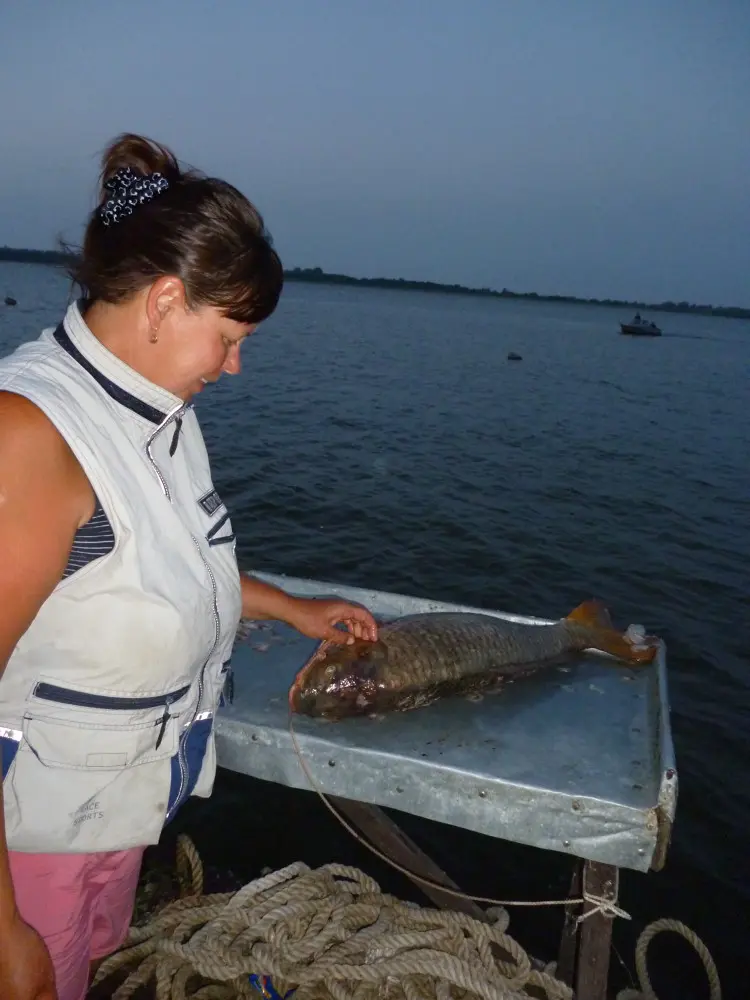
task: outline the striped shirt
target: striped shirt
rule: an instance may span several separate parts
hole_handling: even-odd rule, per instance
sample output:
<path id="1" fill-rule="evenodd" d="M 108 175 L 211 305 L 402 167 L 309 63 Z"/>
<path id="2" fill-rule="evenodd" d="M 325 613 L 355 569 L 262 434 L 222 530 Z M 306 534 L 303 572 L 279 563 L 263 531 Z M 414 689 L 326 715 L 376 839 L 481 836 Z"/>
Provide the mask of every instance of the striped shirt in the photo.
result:
<path id="1" fill-rule="evenodd" d="M 113 550 L 115 541 L 114 532 L 97 496 L 94 514 L 90 520 L 79 528 L 75 534 L 67 565 L 61 579 L 65 579 L 91 562 L 106 555 Z"/>

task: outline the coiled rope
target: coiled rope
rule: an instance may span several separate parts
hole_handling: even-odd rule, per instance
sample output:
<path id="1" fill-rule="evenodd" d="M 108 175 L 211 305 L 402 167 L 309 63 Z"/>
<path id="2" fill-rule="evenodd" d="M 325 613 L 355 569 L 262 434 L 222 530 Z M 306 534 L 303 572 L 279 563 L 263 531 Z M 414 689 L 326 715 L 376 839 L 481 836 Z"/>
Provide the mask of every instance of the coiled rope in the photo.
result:
<path id="1" fill-rule="evenodd" d="M 295 1000 L 501 1000 L 527 1000 L 531 996 L 555 1000 L 572 1000 L 572 990 L 546 970 L 535 969 L 525 950 L 506 933 L 510 917 L 503 908 L 487 911 L 493 922 L 487 924 L 462 913 L 420 907 L 381 892 L 377 882 L 356 868 L 331 863 L 313 871 L 300 861 L 249 883 L 235 893 L 203 895 L 203 868 L 190 838 L 180 835 L 177 847 L 177 866 L 181 897 L 165 906 L 143 925 L 132 927 L 124 947 L 100 965 L 93 986 L 116 974 L 126 976 L 111 995 L 113 1000 L 129 1000 L 141 987 L 154 986 L 156 1000 L 232 1000 L 259 995 L 249 977 L 269 975 L 281 996 L 294 989 Z"/>
<path id="2" fill-rule="evenodd" d="M 281 997 L 293 990 L 295 1000 L 522 1000 L 542 996 L 548 1000 L 573 1000 L 573 991 L 554 976 L 554 962 L 542 969 L 535 968 L 524 949 L 507 933 L 509 918 L 505 908 L 488 909 L 489 925 L 462 913 L 420 907 L 383 893 L 374 880 L 356 868 L 331 863 L 313 871 L 300 861 L 249 883 L 235 893 L 203 895 L 204 867 L 191 838 L 181 834 L 177 841 L 177 877 L 180 895 L 139 926 L 133 926 L 123 947 L 99 967 L 94 987 L 117 974 L 125 978 L 111 995 L 112 1000 L 130 1000 L 141 988 L 151 986 L 156 1000 L 258 1000 L 257 980 L 269 975 Z M 664 917 L 647 925 L 638 938 L 634 957 L 640 989 L 620 990 L 616 1000 L 658 1000 L 648 975 L 646 958 L 649 945 L 661 931 L 680 933 L 695 949 L 705 966 L 712 1000 L 721 1000 L 721 987 L 715 963 L 700 937 L 682 922 Z"/>
<path id="3" fill-rule="evenodd" d="M 682 922 L 669 918 L 661 918 L 648 925 L 640 934 L 636 946 L 635 953 L 636 969 L 640 990 L 626 989 L 618 993 L 617 1000 L 660 1000 L 654 991 L 647 971 L 646 956 L 651 941 L 661 932 L 670 931 L 680 934 L 692 945 L 703 963 L 709 984 L 710 1000 L 721 1000 L 722 994 L 717 968 L 707 947 L 694 931 Z"/>

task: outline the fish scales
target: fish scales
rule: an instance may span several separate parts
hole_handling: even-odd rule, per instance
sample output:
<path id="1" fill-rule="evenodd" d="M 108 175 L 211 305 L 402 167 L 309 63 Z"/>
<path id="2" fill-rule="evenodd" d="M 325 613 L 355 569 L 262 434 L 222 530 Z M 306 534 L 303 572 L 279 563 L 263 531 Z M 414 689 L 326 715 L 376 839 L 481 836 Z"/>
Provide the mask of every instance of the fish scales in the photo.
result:
<path id="1" fill-rule="evenodd" d="M 651 662 L 659 646 L 656 637 L 646 636 L 635 642 L 613 627 L 607 610 L 597 601 L 585 601 L 566 617 L 552 624 L 531 624 L 511 622 L 496 616 L 472 612 L 440 612 L 409 615 L 380 626 L 377 641 L 357 640 L 348 646 L 325 641 L 298 674 L 289 693 L 290 708 L 296 712 L 332 719 L 420 708 L 446 696 L 477 694 L 560 661 L 565 654 L 590 648 L 604 651 L 627 663 L 640 664 Z"/>
<path id="2" fill-rule="evenodd" d="M 441 612 L 406 617 L 383 627 L 380 632 L 381 640 L 388 650 L 388 657 L 383 666 L 381 676 L 384 682 L 405 682 L 411 687 L 427 682 L 450 681 L 495 669 L 542 661 L 559 656 L 571 648 L 564 626 L 554 625 L 525 626 L 501 620 L 492 616 L 468 613 Z"/>

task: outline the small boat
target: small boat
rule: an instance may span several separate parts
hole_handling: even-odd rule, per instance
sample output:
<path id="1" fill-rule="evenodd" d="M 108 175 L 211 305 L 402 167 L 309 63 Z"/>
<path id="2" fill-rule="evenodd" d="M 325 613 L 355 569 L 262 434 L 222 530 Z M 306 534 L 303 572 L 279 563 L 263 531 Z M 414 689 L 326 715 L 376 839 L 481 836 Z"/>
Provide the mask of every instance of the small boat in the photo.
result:
<path id="1" fill-rule="evenodd" d="M 633 320 L 629 323 L 621 323 L 620 325 L 622 334 L 641 336 L 660 336 L 662 333 L 661 329 L 652 322 L 644 320 L 637 313 Z"/>

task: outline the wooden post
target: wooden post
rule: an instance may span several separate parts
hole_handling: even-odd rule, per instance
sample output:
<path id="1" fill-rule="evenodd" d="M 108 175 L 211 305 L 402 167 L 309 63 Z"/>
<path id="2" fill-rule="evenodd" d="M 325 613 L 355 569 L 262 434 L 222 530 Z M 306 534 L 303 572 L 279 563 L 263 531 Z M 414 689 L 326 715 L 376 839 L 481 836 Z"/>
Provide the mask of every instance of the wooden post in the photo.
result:
<path id="1" fill-rule="evenodd" d="M 573 903 L 565 907 L 563 928 L 561 934 L 556 973 L 557 978 L 570 987 L 574 985 L 578 945 L 578 929 L 577 918 L 580 911 L 580 904 Z M 583 859 L 575 859 L 568 898 L 573 899 L 581 899 Z"/>
<path id="2" fill-rule="evenodd" d="M 356 826 L 360 829 L 371 843 L 394 861 L 423 878 L 460 892 L 459 886 L 427 855 L 377 806 L 329 795 L 331 802 Z M 442 892 L 412 879 L 417 887 L 440 908 L 464 912 L 476 919 L 489 922 L 487 915 L 474 901 L 461 896 Z"/>
<path id="3" fill-rule="evenodd" d="M 608 980 L 613 918 L 597 912 L 583 920 L 579 927 L 580 939 L 576 983 L 576 1000 L 606 1000 Z M 583 870 L 583 886 L 586 893 L 615 902 L 618 879 L 617 867 L 586 860 Z M 583 917 L 596 908 L 594 903 L 583 903 Z"/>

